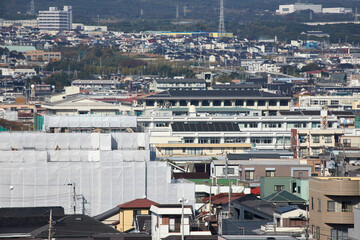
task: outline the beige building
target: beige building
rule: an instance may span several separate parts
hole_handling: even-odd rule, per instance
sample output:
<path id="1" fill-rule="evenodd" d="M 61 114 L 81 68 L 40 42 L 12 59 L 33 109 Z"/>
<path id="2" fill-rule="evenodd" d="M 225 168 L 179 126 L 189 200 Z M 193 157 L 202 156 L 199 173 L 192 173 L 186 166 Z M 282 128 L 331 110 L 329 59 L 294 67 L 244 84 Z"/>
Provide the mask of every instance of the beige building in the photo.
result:
<path id="1" fill-rule="evenodd" d="M 24 55 L 25 58 L 30 61 L 52 61 L 50 62 L 60 61 L 61 59 L 61 52 L 46 52 L 42 50 L 30 50 L 32 51 L 27 51 Z"/>
<path id="2" fill-rule="evenodd" d="M 322 153 L 324 148 L 332 149 L 339 146 L 341 136 L 344 135 L 344 129 L 313 129 L 309 130 L 295 129 L 291 129 L 292 149 L 298 158 L 301 157 L 313 156 L 317 156 Z"/>
<path id="3" fill-rule="evenodd" d="M 211 143 L 207 144 L 193 143 L 166 143 L 162 144 L 156 144 L 155 146 L 158 156 L 164 157 L 169 156 L 205 156 L 203 155 L 210 156 L 216 156 L 223 155 L 226 153 L 241 153 L 247 150 L 251 149 L 252 144 L 248 143 Z"/>
<path id="4" fill-rule="evenodd" d="M 348 239 L 348 229 L 354 227 L 354 218 L 353 209 L 359 207 L 360 197 L 360 177 L 348 178 L 350 177 L 316 177 L 309 179 L 309 210 L 310 220 L 309 227 L 314 239 L 320 240 L 337 239 Z"/>

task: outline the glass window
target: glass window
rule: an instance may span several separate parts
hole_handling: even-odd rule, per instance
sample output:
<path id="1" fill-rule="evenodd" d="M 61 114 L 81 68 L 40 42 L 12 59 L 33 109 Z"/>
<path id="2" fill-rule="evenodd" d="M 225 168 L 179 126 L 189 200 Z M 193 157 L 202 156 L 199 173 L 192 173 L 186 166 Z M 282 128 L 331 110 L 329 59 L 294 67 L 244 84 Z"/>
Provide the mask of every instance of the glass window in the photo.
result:
<path id="1" fill-rule="evenodd" d="M 173 153 L 173 149 L 171 148 L 166 148 L 165 151 L 165 155 L 172 155 Z"/>
<path id="2" fill-rule="evenodd" d="M 274 191 L 281 191 L 285 189 L 285 186 L 283 185 L 275 185 L 274 187 Z"/>
<path id="3" fill-rule="evenodd" d="M 225 137 L 224 140 L 225 143 L 244 143 L 246 142 L 246 138 L 240 137 Z"/>
<path id="4" fill-rule="evenodd" d="M 316 227 L 316 239 L 319 240 L 320 240 L 320 227 Z"/>
<path id="5" fill-rule="evenodd" d="M 184 137 L 184 143 L 194 143 L 194 138 L 192 137 Z"/>
<path id="6" fill-rule="evenodd" d="M 252 170 L 246 170 L 245 173 L 245 180 L 253 180 L 254 178 L 254 171 Z"/>
<path id="7" fill-rule="evenodd" d="M 313 143 L 320 143 L 320 136 L 318 135 L 312 135 Z"/>
<path id="8" fill-rule="evenodd" d="M 275 170 L 266 170 L 266 177 L 275 177 Z"/>
<path id="9" fill-rule="evenodd" d="M 235 173 L 235 169 L 233 168 L 228 168 L 228 173 L 227 174 L 234 174 Z M 226 169 L 227 168 L 223 168 L 223 174 L 226 175 Z"/>
<path id="10" fill-rule="evenodd" d="M 322 199 L 318 198 L 318 212 L 321 212 L 321 200 Z"/>
<path id="11" fill-rule="evenodd" d="M 332 136 L 325 136 L 324 139 L 325 139 L 325 143 L 332 143 Z"/>
<path id="12" fill-rule="evenodd" d="M 335 201 L 329 200 L 327 202 L 327 211 L 330 212 L 335 212 Z"/>

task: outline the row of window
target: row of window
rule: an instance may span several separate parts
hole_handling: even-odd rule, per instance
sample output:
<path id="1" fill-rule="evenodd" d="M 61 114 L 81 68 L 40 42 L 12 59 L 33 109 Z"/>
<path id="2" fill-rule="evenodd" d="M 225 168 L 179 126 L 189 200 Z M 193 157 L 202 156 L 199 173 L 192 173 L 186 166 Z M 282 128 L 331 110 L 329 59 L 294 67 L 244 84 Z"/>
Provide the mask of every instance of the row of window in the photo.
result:
<path id="1" fill-rule="evenodd" d="M 241 100 L 234 100 L 236 101 L 227 100 L 221 101 L 223 100 L 212 100 L 214 101 L 206 100 L 199 101 L 197 100 L 191 100 L 190 103 L 192 105 L 198 106 L 201 101 L 203 107 L 204 106 L 210 106 L 211 101 L 213 106 L 222 106 L 222 102 L 224 106 L 233 106 L 233 102 L 235 106 L 245 106 L 245 101 Z M 278 101 L 274 100 L 266 101 L 264 100 L 261 100 L 257 101 L 257 106 L 266 106 L 266 102 L 268 102 L 269 107 L 270 106 L 277 106 Z M 246 106 L 255 106 L 256 101 L 252 100 L 247 100 L 246 102 Z M 180 100 L 179 103 L 180 106 L 187 106 L 189 101 L 185 100 Z M 279 105 L 282 106 L 288 106 L 288 101 L 286 100 L 280 100 Z M 147 106 L 154 106 L 155 102 L 154 100 L 147 100 L 146 103 Z M 178 101 L 172 100 L 169 101 L 172 106 L 176 106 L 177 102 Z M 162 105 L 164 101 L 159 101 L 158 104 Z"/>
<path id="2" fill-rule="evenodd" d="M 332 200 L 328 200 L 327 203 L 327 212 L 352 212 L 353 210 L 353 203 L 350 201 L 345 201 L 337 202 Z M 321 199 L 319 198 L 317 199 L 318 205 L 317 211 L 320 212 L 321 212 Z M 311 209 L 314 210 L 314 197 L 311 197 Z"/>
<path id="3" fill-rule="evenodd" d="M 273 138 L 269 137 L 252 137 L 251 139 L 250 137 L 250 142 L 254 144 L 269 144 L 273 142 Z M 198 143 L 205 144 L 210 144 L 208 143 L 214 144 L 221 143 L 221 138 L 217 137 L 202 137 L 198 138 Z M 246 143 L 246 137 L 225 137 L 224 139 L 224 143 Z M 278 144 L 282 144 L 284 143 L 289 144 L 290 142 L 290 138 L 288 137 L 277 137 L 276 139 L 276 143 Z M 193 137 L 184 137 L 183 140 L 184 143 L 195 143 L 195 138 Z"/>

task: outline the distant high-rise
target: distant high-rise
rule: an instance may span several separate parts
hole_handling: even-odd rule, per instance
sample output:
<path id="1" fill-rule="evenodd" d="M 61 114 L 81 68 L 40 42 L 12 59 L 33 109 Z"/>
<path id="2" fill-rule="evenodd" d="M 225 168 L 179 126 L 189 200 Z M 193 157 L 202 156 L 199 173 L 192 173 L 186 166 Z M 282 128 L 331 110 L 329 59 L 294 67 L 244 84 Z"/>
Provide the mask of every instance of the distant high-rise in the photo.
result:
<path id="1" fill-rule="evenodd" d="M 64 6 L 62 11 L 57 9 L 59 8 L 55 7 L 50 7 L 48 11 L 39 11 L 39 18 L 38 16 L 40 30 L 45 31 L 64 31 L 71 30 L 72 28 L 72 7 L 70 6 Z"/>
<path id="2" fill-rule="evenodd" d="M 29 10 L 28 10 L 27 14 L 31 15 L 35 15 L 36 14 L 35 11 L 35 1 L 34 0 L 30 0 Z"/>
<path id="3" fill-rule="evenodd" d="M 224 5 L 223 0 L 220 0 L 220 10 L 219 27 L 218 34 L 219 38 L 223 36 L 224 36 L 225 31 L 224 14 Z"/>

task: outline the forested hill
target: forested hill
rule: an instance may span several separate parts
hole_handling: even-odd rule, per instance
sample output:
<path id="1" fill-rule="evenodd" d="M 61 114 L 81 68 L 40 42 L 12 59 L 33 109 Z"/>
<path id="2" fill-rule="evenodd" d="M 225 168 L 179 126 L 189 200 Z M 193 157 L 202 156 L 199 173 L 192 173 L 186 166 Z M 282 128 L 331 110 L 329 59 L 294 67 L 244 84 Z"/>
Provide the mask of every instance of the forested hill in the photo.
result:
<path id="1" fill-rule="evenodd" d="M 132 19 L 141 17 L 141 8 L 143 13 L 142 18 L 146 19 L 163 20 L 174 19 L 176 16 L 176 9 L 178 5 L 179 18 L 184 19 L 191 19 L 207 21 L 218 21 L 219 0 L 35 0 L 36 11 L 46 9 L 50 6 L 58 6 L 69 5 L 73 6 L 74 20 L 89 19 L 97 19 L 98 14 L 101 19 Z M 273 11 L 278 8 L 278 4 L 285 4 L 297 2 L 297 0 L 224 0 L 226 18 L 231 21 L 236 21 L 237 18 L 247 13 L 254 16 L 265 10 L 269 10 Z M 30 0 L 0 0 L 0 18 L 18 18 L 27 12 Z M 342 1 L 336 0 L 311 0 L 310 3 L 321 3 L 326 7 L 342 6 L 345 7 L 355 7 L 355 4 L 360 4 L 357 0 L 346 0 Z M 186 10 L 184 14 L 185 6 Z"/>

